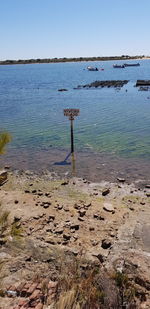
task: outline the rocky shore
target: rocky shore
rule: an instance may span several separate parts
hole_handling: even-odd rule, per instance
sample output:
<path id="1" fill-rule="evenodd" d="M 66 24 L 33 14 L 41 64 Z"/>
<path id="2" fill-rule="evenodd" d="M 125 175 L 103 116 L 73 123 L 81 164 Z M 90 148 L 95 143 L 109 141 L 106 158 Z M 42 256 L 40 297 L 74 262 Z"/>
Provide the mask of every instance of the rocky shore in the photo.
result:
<path id="1" fill-rule="evenodd" d="M 124 178 L 119 178 L 114 182 L 101 181 L 100 183 L 94 183 L 82 178 L 66 178 L 62 179 L 56 174 L 48 172 L 39 177 L 30 171 L 22 172 L 10 172 L 0 188 L 0 309 L 7 309 L 33 308 L 40 309 L 87 308 L 91 309 L 102 308 L 139 308 L 150 308 L 150 226 L 149 222 L 150 216 L 150 183 L 146 184 L 144 188 L 138 188 L 131 184 L 127 184 Z"/>

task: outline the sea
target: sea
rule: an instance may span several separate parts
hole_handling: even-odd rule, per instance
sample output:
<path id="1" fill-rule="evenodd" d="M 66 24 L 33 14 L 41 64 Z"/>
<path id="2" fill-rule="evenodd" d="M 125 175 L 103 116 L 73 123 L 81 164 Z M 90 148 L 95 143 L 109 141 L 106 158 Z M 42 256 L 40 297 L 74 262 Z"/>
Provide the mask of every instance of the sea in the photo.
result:
<path id="1" fill-rule="evenodd" d="M 150 79 L 150 60 L 116 61 L 115 64 L 132 63 L 139 62 L 140 66 L 135 67 L 113 68 L 114 61 L 82 62 L 36 64 L 0 65 L 0 131 L 6 131 L 12 136 L 12 140 L 6 148 L 6 153 L 0 157 L 0 165 L 10 167 L 14 169 L 23 169 L 41 173 L 51 172 L 66 176 L 73 175 L 95 181 L 103 180 L 114 181 L 119 177 L 124 177 L 129 181 L 150 182 L 150 89 L 141 90 L 136 86 L 136 81 Z M 102 80 L 129 80 L 129 82 L 121 88 L 89 88 L 74 89 L 79 86 Z M 74 146 L 75 152 L 74 159 L 70 153 L 70 119 L 64 115 L 64 109 L 70 108 L 79 109 L 79 115 L 73 120 L 74 132 Z M 87 71 L 88 66 L 98 67 L 99 71 Z M 63 88 L 67 91 L 58 91 Z"/>

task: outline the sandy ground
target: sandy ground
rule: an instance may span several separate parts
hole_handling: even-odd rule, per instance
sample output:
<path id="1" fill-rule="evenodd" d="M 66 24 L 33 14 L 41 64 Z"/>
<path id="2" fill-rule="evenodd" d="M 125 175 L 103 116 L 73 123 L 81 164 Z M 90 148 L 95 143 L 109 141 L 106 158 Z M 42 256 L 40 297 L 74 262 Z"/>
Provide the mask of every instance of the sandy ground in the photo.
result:
<path id="1" fill-rule="evenodd" d="M 0 187 L 0 217 L 4 212 L 8 211 L 7 225 L 0 237 L 0 270 L 1 287 L 5 290 L 10 285 L 23 280 L 31 280 L 34 276 L 37 269 L 40 273 L 48 271 L 48 267 L 50 258 L 55 260 L 60 249 L 65 255 L 69 252 L 75 256 L 82 256 L 84 259 L 101 263 L 103 267 L 110 271 L 114 269 L 126 269 L 131 274 L 136 276 L 138 289 L 147 295 L 146 299 L 141 308 L 149 308 L 150 266 L 150 187 L 148 183 L 143 189 L 135 187 L 135 184 L 127 184 L 124 179 L 120 179 L 114 183 L 103 181 L 99 183 L 94 183 L 82 178 L 68 178 L 61 179 L 52 173 L 48 172 L 44 175 L 40 177 L 31 172 L 9 172 L 8 176 L 8 180 L 4 185 Z M 6 298 L 0 298 L 0 308 L 10 308 L 10 298 L 7 303 Z M 51 270 L 51 276 L 55 278 L 55 271 Z"/>

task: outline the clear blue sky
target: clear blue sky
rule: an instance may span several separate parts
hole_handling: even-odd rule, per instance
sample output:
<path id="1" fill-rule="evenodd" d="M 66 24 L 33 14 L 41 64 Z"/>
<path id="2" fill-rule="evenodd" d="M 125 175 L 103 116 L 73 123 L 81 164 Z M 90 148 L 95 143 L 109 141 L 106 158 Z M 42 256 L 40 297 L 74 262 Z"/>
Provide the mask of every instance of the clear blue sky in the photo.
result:
<path id="1" fill-rule="evenodd" d="M 56 0 L 0 0 L 0 60 L 11 59 L 45 58 L 62 57 L 99 56 L 122 55 L 122 54 L 137 55 L 150 55 L 150 0 Z"/>

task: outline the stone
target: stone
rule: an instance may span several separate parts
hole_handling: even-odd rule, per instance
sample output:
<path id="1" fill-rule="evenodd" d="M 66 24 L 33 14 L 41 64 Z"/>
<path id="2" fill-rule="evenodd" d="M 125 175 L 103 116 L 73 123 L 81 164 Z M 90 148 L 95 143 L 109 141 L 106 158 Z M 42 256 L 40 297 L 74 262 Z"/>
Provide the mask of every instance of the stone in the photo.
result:
<path id="1" fill-rule="evenodd" d="M 1 171 L 0 174 L 0 186 L 1 186 L 6 182 L 8 177 L 8 173 L 5 171 Z"/>
<path id="2" fill-rule="evenodd" d="M 51 222 L 55 220 L 55 215 L 49 215 L 47 222 L 47 223 Z"/>
<path id="3" fill-rule="evenodd" d="M 103 189 L 102 192 L 102 196 L 105 196 L 109 194 L 110 192 L 110 188 L 107 187 Z"/>
<path id="4" fill-rule="evenodd" d="M 107 249 L 111 247 L 112 246 L 111 241 L 107 239 L 103 239 L 102 242 L 101 246 L 103 249 Z"/>
<path id="5" fill-rule="evenodd" d="M 84 203 L 84 208 L 87 209 L 91 206 L 91 203 L 86 203 L 85 205 Z"/>
<path id="6" fill-rule="evenodd" d="M 68 234 L 64 233 L 63 236 L 64 239 L 66 240 L 70 240 L 71 236 Z"/>
<path id="7" fill-rule="evenodd" d="M 82 217 L 86 214 L 86 210 L 82 209 L 78 211 L 80 212 L 79 213 L 80 217 Z"/>
<path id="8" fill-rule="evenodd" d="M 78 210 L 81 209 L 81 205 L 79 205 L 75 203 L 74 206 L 74 208 Z"/>
<path id="9" fill-rule="evenodd" d="M 63 208 L 63 205 L 58 205 L 57 209 L 60 210 L 64 209 Z"/>
<path id="10" fill-rule="evenodd" d="M 106 218 L 102 215 L 98 213 L 96 213 L 92 216 L 98 220 L 100 220 L 104 221 L 105 219 Z"/>
<path id="11" fill-rule="evenodd" d="M 97 246 L 98 245 L 98 241 L 94 240 L 91 240 L 92 247 L 93 246 Z"/>
<path id="12" fill-rule="evenodd" d="M 63 185 L 68 185 L 69 184 L 69 180 L 65 181 L 64 181 L 60 184 Z"/>
<path id="13" fill-rule="evenodd" d="M 96 229 L 94 227 L 90 226 L 89 229 L 89 231 L 94 231 Z"/>
<path id="14" fill-rule="evenodd" d="M 79 224 L 77 223 L 71 223 L 70 228 L 71 229 L 79 230 Z"/>
<path id="15" fill-rule="evenodd" d="M 150 184 L 146 184 L 148 185 L 145 185 L 145 189 L 146 188 L 150 189 Z"/>
<path id="16" fill-rule="evenodd" d="M 103 208 L 105 211 L 115 213 L 115 210 L 112 204 L 110 203 L 104 203 Z"/>
<path id="17" fill-rule="evenodd" d="M 82 222 L 86 220 L 84 218 L 79 216 L 78 219 L 78 220 Z"/>
<path id="18" fill-rule="evenodd" d="M 21 217 L 16 215 L 14 217 L 14 222 L 17 222 L 21 220 Z"/>
<path id="19" fill-rule="evenodd" d="M 125 178 L 117 177 L 117 180 L 122 183 L 126 182 L 125 181 Z"/>
<path id="20" fill-rule="evenodd" d="M 49 243 L 50 244 L 55 245 L 56 243 L 55 239 L 51 237 L 46 237 L 45 242 Z"/>
<path id="21" fill-rule="evenodd" d="M 60 92 L 67 91 L 69 91 L 65 88 L 62 88 L 57 90 Z"/>
<path id="22" fill-rule="evenodd" d="M 58 234 L 62 234 L 63 232 L 63 228 L 57 228 L 54 233 Z"/>

